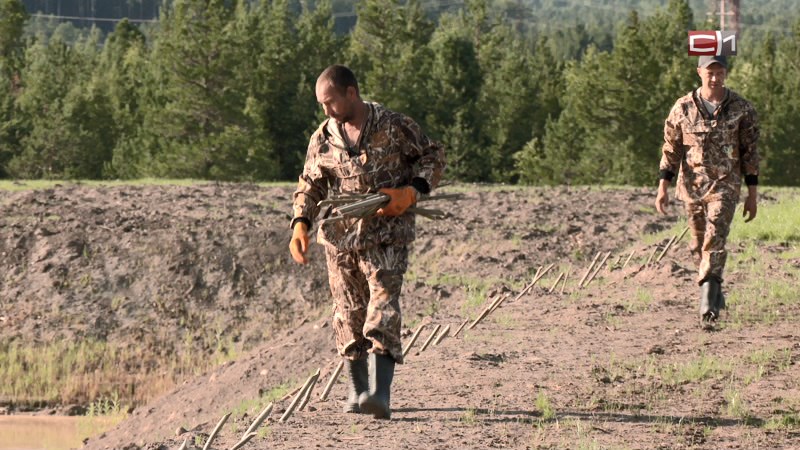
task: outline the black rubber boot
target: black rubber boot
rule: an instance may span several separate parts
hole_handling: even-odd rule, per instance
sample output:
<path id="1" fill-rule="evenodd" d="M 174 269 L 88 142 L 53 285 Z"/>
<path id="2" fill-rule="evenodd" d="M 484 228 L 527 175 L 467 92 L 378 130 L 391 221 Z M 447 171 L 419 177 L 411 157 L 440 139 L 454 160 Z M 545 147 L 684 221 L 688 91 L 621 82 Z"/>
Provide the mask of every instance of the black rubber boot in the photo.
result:
<path id="1" fill-rule="evenodd" d="M 348 398 L 343 410 L 346 413 L 360 413 L 359 400 L 362 395 L 368 394 L 369 384 L 367 358 L 355 360 L 344 359 L 345 365 L 344 367 L 348 375 Z"/>
<path id="2" fill-rule="evenodd" d="M 702 323 L 705 325 L 715 322 L 719 317 L 719 301 L 721 292 L 719 280 L 715 278 L 711 277 L 702 282 L 701 287 L 701 294 L 700 311 Z"/>
<path id="3" fill-rule="evenodd" d="M 391 414 L 390 405 L 390 393 L 394 372 L 395 362 L 392 357 L 385 355 L 377 355 L 372 352 L 369 356 L 369 378 L 370 390 L 368 395 L 363 395 L 359 401 L 359 405 L 362 412 L 366 414 L 372 414 L 374 418 L 383 419 L 390 419 Z"/>

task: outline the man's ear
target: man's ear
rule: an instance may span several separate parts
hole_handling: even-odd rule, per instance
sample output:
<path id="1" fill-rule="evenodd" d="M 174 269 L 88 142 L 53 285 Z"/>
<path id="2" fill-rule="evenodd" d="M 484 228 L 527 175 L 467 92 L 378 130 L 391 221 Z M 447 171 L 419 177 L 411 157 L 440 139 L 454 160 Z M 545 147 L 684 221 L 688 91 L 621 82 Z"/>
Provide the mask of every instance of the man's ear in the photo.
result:
<path id="1" fill-rule="evenodd" d="M 358 92 L 357 92 L 355 87 L 353 86 L 348 86 L 346 92 L 347 99 L 348 98 L 354 100 L 358 98 Z"/>

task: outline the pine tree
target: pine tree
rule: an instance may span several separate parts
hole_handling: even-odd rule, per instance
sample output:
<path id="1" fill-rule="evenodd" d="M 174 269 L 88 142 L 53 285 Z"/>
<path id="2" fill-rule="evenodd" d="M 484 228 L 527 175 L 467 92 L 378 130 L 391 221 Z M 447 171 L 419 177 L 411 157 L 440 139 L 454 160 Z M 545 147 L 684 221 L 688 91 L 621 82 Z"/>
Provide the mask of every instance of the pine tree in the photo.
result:
<path id="1" fill-rule="evenodd" d="M 426 90 L 432 57 L 428 43 L 435 27 L 426 17 L 418 1 L 384 0 L 366 0 L 358 6 L 358 21 L 351 37 L 350 56 L 353 62 L 352 66 L 358 78 L 362 95 L 371 100 L 377 101 L 392 109 L 410 116 L 425 128 L 424 120 L 429 103 L 430 93 Z"/>
<path id="2" fill-rule="evenodd" d="M 483 78 L 475 45 L 469 34 L 469 22 L 474 19 L 474 10 L 469 8 L 467 12 L 457 17 L 445 17 L 433 36 L 430 45 L 433 55 L 427 90 L 431 93 L 426 120 L 428 127 L 427 131 L 430 136 L 447 144 L 448 165 L 447 176 L 454 179 L 469 181 L 488 181 L 489 170 L 483 124 L 483 115 L 479 108 L 479 98 L 483 83 Z"/>
<path id="3" fill-rule="evenodd" d="M 240 1 L 209 0 L 177 0 L 169 7 L 162 8 L 161 28 L 154 46 L 152 65 L 158 90 L 149 95 L 142 140 L 150 145 L 149 156 L 152 160 L 151 173 L 158 176 L 227 179 L 247 177 L 252 169 L 247 155 L 254 139 L 252 123 L 244 112 L 248 86 L 236 82 L 247 74 L 242 69 L 253 56 L 244 36 L 238 33 L 235 24 L 236 10 L 242 6 Z"/>
<path id="4" fill-rule="evenodd" d="M 126 20 L 118 22 L 113 33 L 109 35 L 103 48 L 100 62 L 94 72 L 92 82 L 102 87 L 109 97 L 115 137 L 111 161 L 104 169 L 103 177 L 134 178 L 146 175 L 145 157 L 142 151 L 143 145 L 138 139 L 144 122 L 141 99 L 150 74 L 146 69 L 147 61 L 147 51 L 145 45 L 145 37 L 137 27 Z"/>
<path id="5" fill-rule="evenodd" d="M 21 152 L 8 163 L 9 171 L 13 176 L 31 178 L 101 178 L 103 167 L 110 159 L 114 141 L 114 130 L 109 99 L 103 87 L 90 81 L 91 68 L 97 65 L 99 58 L 99 34 L 96 29 L 89 37 L 73 46 L 69 46 L 57 39 L 52 40 L 46 45 L 38 43 L 31 47 L 26 56 L 26 63 L 21 74 L 23 88 L 17 100 L 20 116 L 29 132 L 21 138 Z"/>

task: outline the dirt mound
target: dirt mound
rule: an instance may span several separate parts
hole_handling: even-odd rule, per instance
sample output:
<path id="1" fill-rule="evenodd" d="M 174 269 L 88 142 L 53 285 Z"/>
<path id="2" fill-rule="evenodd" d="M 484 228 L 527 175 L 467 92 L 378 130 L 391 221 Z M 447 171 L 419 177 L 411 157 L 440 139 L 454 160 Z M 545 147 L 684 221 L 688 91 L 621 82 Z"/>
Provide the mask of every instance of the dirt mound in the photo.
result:
<path id="1" fill-rule="evenodd" d="M 638 241 L 642 233 L 670 229 L 678 218 L 654 215 L 652 190 L 573 188 L 537 189 L 455 186 L 442 191 L 464 193 L 464 198 L 449 204 L 430 204 L 452 212 L 444 221 L 421 220 L 403 297 L 407 337 L 419 324 L 428 324 L 406 364 L 398 368 L 393 397 L 393 420 L 387 423 L 339 412 L 344 391 L 341 378 L 326 402 L 315 399 L 283 425 L 275 421 L 289 404 L 284 395 L 320 367 L 324 384 L 337 361 L 328 321 L 328 293 L 320 248 L 314 246 L 311 266 L 301 268 L 289 262 L 286 223 L 291 189 L 233 185 L 210 185 L 187 187 L 86 188 L 73 186 L 49 191 L 2 194 L 2 224 L 14 231 L 3 239 L 2 269 L 17 271 L 2 284 L 3 310 L 13 311 L 12 327 L 3 327 L 4 336 L 32 337 L 83 336 L 105 328 L 95 336 L 166 349 L 179 348 L 189 330 L 213 328 L 255 349 L 190 381 L 133 412 L 128 420 L 104 435 L 89 441 L 86 448 L 176 448 L 185 439 L 197 447 L 224 413 L 233 413 L 213 448 L 230 448 L 265 404 L 275 399 L 277 409 L 248 448 L 543 448 L 798 448 L 794 408 L 800 407 L 800 393 L 795 385 L 800 349 L 792 321 L 799 316 L 800 302 L 784 304 L 781 317 L 770 322 L 738 321 L 711 334 L 698 328 L 693 273 L 684 241 L 654 266 L 643 267 L 654 247 Z M 514 302 L 511 298 L 479 325 L 418 354 L 419 346 L 435 325 L 454 327 L 477 316 L 492 293 L 518 292 L 541 266 L 556 264 L 531 292 Z M 586 290 L 576 284 L 598 252 L 612 254 Z M 74 278 L 90 273 L 94 290 L 72 283 L 56 286 L 58 267 Z M 54 316 L 61 310 L 76 318 L 101 318 L 100 325 L 81 327 Z M 747 278 L 747 266 L 733 265 L 727 283 L 733 286 Z M 59 215 L 58 233 L 43 235 L 50 214 Z M 566 289 L 552 288 L 560 273 L 569 273 Z M 48 296 L 60 295 L 61 308 L 44 307 Z M 781 407 L 786 426 L 767 421 Z M 118 295 L 125 295 L 127 307 L 112 308 Z M 42 253 L 52 266 L 45 272 L 37 256 Z M 731 318 L 737 317 L 737 298 L 732 298 Z M 159 335 L 151 345 L 143 335 Z M 147 321 L 144 333 L 131 332 Z M 635 255 L 622 267 L 632 249 Z"/>

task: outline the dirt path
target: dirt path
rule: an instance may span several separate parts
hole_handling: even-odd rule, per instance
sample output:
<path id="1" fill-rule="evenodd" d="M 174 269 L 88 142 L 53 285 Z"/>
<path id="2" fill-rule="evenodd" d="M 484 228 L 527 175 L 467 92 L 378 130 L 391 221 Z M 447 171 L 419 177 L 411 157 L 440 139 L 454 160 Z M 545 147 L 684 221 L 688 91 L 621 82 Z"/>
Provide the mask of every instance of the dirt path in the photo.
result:
<path id="1" fill-rule="evenodd" d="M 276 411 L 247 448 L 386 448 L 677 449 L 800 449 L 800 341 L 795 324 L 800 315 L 800 301 L 795 293 L 773 304 L 731 296 L 725 324 L 714 332 L 701 331 L 696 316 L 696 288 L 685 240 L 656 265 L 639 270 L 653 249 L 640 235 L 670 229 L 678 218 L 653 215 L 651 190 L 457 188 L 449 190 L 465 192 L 465 198 L 448 207 L 457 215 L 442 222 L 422 221 L 403 297 L 407 333 L 423 322 L 427 327 L 405 365 L 398 367 L 393 392 L 393 419 L 387 422 L 339 412 L 345 389 L 340 378 L 327 402 L 314 400 L 284 424 L 276 422 L 289 400 L 276 400 Z M 258 237 L 270 235 L 281 241 L 286 231 L 284 217 L 259 214 L 266 204 L 288 201 L 289 189 L 223 186 L 234 212 L 241 209 L 242 198 L 256 199 L 250 215 L 254 229 L 245 243 L 234 225 L 242 213 L 223 218 L 222 246 L 240 254 L 247 249 L 258 262 L 279 261 L 274 272 L 252 269 L 254 286 L 269 286 L 275 298 L 295 298 L 294 291 L 308 296 L 308 305 L 283 316 L 288 329 L 254 341 L 255 349 L 242 357 L 195 378 L 135 411 L 120 427 L 88 442 L 87 448 L 177 448 L 184 439 L 198 446 L 225 412 L 233 413 L 213 447 L 230 448 L 269 399 L 297 386 L 318 367 L 324 384 L 336 361 L 328 320 L 321 254 L 312 255 L 314 266 L 300 268 L 290 265 L 282 242 L 262 248 Z M 505 303 L 477 327 L 416 353 L 435 324 L 457 326 L 466 318 L 475 318 L 493 293 L 518 292 L 540 266 L 557 264 L 527 296 Z M 263 290 L 241 301 L 237 295 L 220 296 L 219 290 L 205 297 L 205 310 L 229 311 L 227 300 L 243 306 L 238 316 L 223 323 L 250 337 L 261 327 L 253 311 L 271 308 Z M 768 276 L 778 282 L 795 283 L 800 260 L 795 242 L 785 246 L 757 248 L 756 260 L 776 268 Z M 732 290 L 752 282 L 751 248 L 733 248 L 726 285 Z M 170 212 L 176 216 L 172 237 L 179 242 L 192 228 L 197 236 L 216 221 L 191 222 L 179 202 Z M 597 252 L 611 252 L 612 270 L 602 269 L 586 290 L 575 285 Z M 195 196 L 200 191 L 221 188 L 210 186 L 141 193 L 141 198 Z M 560 271 L 571 271 L 564 294 L 547 292 Z M 188 261 L 206 261 L 197 250 L 212 242 L 201 241 L 185 254 Z M 189 271 L 211 273 L 205 264 L 188 264 Z M 632 249 L 636 254 L 624 271 L 620 267 Z M 57 198 L 85 195 L 83 187 Z M 211 200 L 203 210 L 219 210 L 219 202 Z M 171 246 L 164 246 L 163 259 L 171 258 Z M 113 189 L 98 197 L 111 198 L 119 194 Z M 120 201 L 120 210 L 135 209 Z M 168 322 L 179 332 L 181 322 Z M 190 430 L 176 437 L 178 427 Z M 220 280 L 231 273 L 221 268 Z"/>

